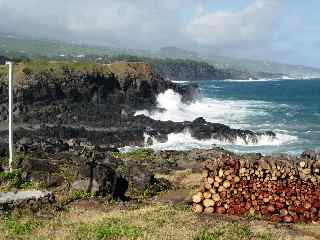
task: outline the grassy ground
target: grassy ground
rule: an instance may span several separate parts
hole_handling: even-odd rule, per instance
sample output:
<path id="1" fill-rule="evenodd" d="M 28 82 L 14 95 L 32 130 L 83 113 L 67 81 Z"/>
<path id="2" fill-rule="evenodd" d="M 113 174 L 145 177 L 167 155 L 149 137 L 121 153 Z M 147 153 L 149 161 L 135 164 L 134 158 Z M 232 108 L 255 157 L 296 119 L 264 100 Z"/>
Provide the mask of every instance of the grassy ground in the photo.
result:
<path id="1" fill-rule="evenodd" d="M 229 240 L 248 239 L 252 240 L 291 239 L 295 240 L 302 239 L 314 240 L 320 238 L 320 224 L 307 225 L 301 224 L 294 225 L 278 224 L 273 224 L 253 217 L 247 218 L 230 217 L 216 214 L 206 215 L 197 215 L 191 211 L 188 200 L 199 180 L 199 174 L 188 170 L 176 171 L 169 175 L 160 175 L 165 177 L 175 184 L 177 189 L 163 193 L 151 199 L 139 200 L 132 200 L 124 203 L 108 202 L 102 199 L 86 197 L 70 204 L 64 210 L 58 211 L 51 209 L 35 215 L 21 211 L 5 217 L 0 220 L 0 239 L 30 239 L 35 240 L 50 239 L 55 240 L 109 239 L 117 239 L 178 240 L 182 239 L 199 240 L 209 240 L 224 239 Z"/>
<path id="2" fill-rule="evenodd" d="M 261 221 L 246 219 L 229 218 L 217 215 L 197 215 L 192 213 L 187 205 L 175 205 L 154 202 L 147 204 L 136 204 L 119 206 L 119 204 L 112 205 L 100 203 L 90 200 L 76 202 L 66 210 L 56 214 L 48 219 L 44 217 L 19 217 L 15 216 L 7 217 L 1 220 L 0 228 L 1 234 L 0 239 L 69 239 L 67 240 L 77 239 L 158 239 L 178 240 L 182 239 L 207 240 L 224 239 L 228 240 L 249 239 L 271 240 L 272 239 L 319 239 L 317 233 L 319 230 L 319 225 L 307 226 L 299 225 L 292 227 L 285 225 L 276 225 Z"/>
<path id="3" fill-rule="evenodd" d="M 98 72 L 108 77 L 111 73 L 109 67 L 102 65 L 98 65 L 93 62 L 87 62 L 75 63 L 63 61 L 58 61 L 36 60 L 31 61 L 23 62 L 15 64 L 14 69 L 15 84 L 18 86 L 25 84 L 25 81 L 29 81 L 32 75 L 42 72 L 50 73 L 53 79 L 62 79 L 66 76 L 65 72 L 66 70 L 70 71 L 81 72 L 94 72 L 92 71 Z M 0 64 L 0 81 L 8 82 L 6 77 L 8 74 L 8 67 Z"/>

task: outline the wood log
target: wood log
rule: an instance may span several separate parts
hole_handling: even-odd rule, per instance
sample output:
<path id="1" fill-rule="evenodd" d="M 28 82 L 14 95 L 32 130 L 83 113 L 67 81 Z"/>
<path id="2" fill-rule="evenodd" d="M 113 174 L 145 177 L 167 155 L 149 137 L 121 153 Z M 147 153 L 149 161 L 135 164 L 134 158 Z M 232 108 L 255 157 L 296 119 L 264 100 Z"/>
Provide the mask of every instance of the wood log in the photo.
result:
<path id="1" fill-rule="evenodd" d="M 202 193 L 200 192 L 196 193 L 198 194 L 193 195 L 192 200 L 194 203 L 200 203 L 204 198 Z"/>
<path id="2" fill-rule="evenodd" d="M 238 214 L 260 214 L 272 221 L 281 222 L 294 223 L 300 221 L 310 222 L 311 221 L 319 221 L 320 217 L 320 159 L 316 161 L 305 158 L 301 159 L 296 162 L 285 156 L 276 157 L 265 157 L 259 156 L 258 160 L 248 157 L 234 157 L 228 154 L 220 154 L 216 159 L 206 161 L 202 174 L 203 180 L 198 193 L 193 196 L 193 210 L 197 212 Z"/>
<path id="3" fill-rule="evenodd" d="M 202 213 L 203 211 L 203 206 L 201 204 L 197 204 L 195 202 L 192 206 L 192 210 L 196 213 Z"/>
<path id="4" fill-rule="evenodd" d="M 204 199 L 203 201 L 203 205 L 205 208 L 209 207 L 213 207 L 215 203 L 215 201 L 211 199 Z"/>
<path id="5" fill-rule="evenodd" d="M 223 183 L 223 187 L 226 189 L 228 189 L 230 186 L 231 185 L 229 181 L 227 180 L 226 179 Z"/>
<path id="6" fill-rule="evenodd" d="M 220 213 L 218 214 L 223 214 L 227 211 L 226 210 L 223 206 L 218 206 L 220 207 L 216 207 L 215 212 Z"/>
<path id="7" fill-rule="evenodd" d="M 212 193 L 208 191 L 207 191 L 203 193 L 203 197 L 206 199 L 210 199 L 212 195 Z"/>
<path id="8" fill-rule="evenodd" d="M 214 213 L 214 207 L 208 207 L 204 209 L 204 212 L 207 213 Z"/>

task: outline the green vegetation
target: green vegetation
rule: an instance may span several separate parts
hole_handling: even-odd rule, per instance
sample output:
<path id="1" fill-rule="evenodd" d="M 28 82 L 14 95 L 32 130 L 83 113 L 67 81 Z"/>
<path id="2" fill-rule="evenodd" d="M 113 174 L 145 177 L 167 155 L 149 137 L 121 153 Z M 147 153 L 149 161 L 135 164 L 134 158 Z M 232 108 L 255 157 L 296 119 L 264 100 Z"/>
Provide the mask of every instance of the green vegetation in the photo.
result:
<path id="1" fill-rule="evenodd" d="M 77 229 L 76 234 L 76 238 L 80 240 L 93 239 L 99 240 L 108 239 L 118 239 L 123 238 L 131 240 L 137 239 L 143 233 L 141 229 L 133 225 L 123 223 L 117 219 L 105 219 L 99 223 L 91 224 L 83 224 Z"/>
<path id="2" fill-rule="evenodd" d="M 273 233 L 257 233 L 256 235 L 256 239 L 259 240 L 271 240 L 273 239 L 272 234 Z"/>
<path id="3" fill-rule="evenodd" d="M 138 149 L 123 153 L 117 152 L 113 152 L 113 156 L 115 157 L 122 158 L 128 158 L 138 160 L 145 160 L 147 158 L 154 158 L 154 151 L 151 149 Z"/>
<path id="4" fill-rule="evenodd" d="M 29 78 L 33 75 L 40 74 L 45 74 L 52 77 L 52 79 L 57 80 L 62 80 L 68 77 L 66 73 L 78 72 L 89 73 L 98 73 L 109 77 L 111 74 L 109 67 L 101 64 L 96 64 L 95 62 L 85 61 L 78 62 L 62 61 L 35 60 L 30 61 L 25 61 L 16 63 L 14 69 L 14 73 L 15 79 L 18 85 L 23 84 L 25 80 Z M 8 81 L 4 81 L 8 73 L 8 67 L 0 64 L 0 82 L 3 81 L 6 83 Z"/>
<path id="5" fill-rule="evenodd" d="M 150 182 L 145 188 L 143 192 L 143 196 L 146 197 L 148 197 L 156 195 L 158 193 L 167 191 L 171 189 L 172 189 L 172 187 L 171 183 L 167 180 L 163 178 L 155 178 L 153 175 L 152 178 L 150 181 Z"/>
<path id="6" fill-rule="evenodd" d="M 254 214 L 250 214 L 246 215 L 246 216 L 249 221 L 261 220 L 264 218 L 260 215 L 262 214 L 252 213 Z"/>
<path id="7" fill-rule="evenodd" d="M 76 172 L 72 167 L 72 166 L 65 164 L 59 166 L 58 173 L 56 174 L 63 176 L 64 180 L 67 184 L 71 184 L 76 177 L 76 175 L 75 177 Z"/>
<path id="8" fill-rule="evenodd" d="M 16 188 L 25 189 L 35 187 L 34 183 L 30 181 L 27 181 L 23 180 L 21 170 L 14 170 L 11 172 L 4 172 L 0 173 L 0 184 L 6 189 L 12 188 L 12 187 Z M 3 188 L 1 187 L 0 187 L 1 190 Z"/>
<path id="9" fill-rule="evenodd" d="M 226 78 L 231 77 L 230 73 L 224 70 L 222 71 L 211 65 L 203 61 L 198 61 L 187 59 L 156 58 L 144 57 L 128 55 L 119 55 L 117 56 L 106 56 L 102 59 L 99 60 L 99 62 L 112 62 L 116 61 L 139 62 L 144 62 L 150 64 L 154 70 L 164 78 L 172 79 L 177 80 L 181 80 L 218 79 L 222 79 Z"/>
<path id="10" fill-rule="evenodd" d="M 253 234 L 253 233 L 248 225 L 232 224 L 222 224 L 216 227 L 215 227 L 213 231 L 210 231 L 206 228 L 199 233 L 195 236 L 194 240 L 217 240 L 221 239 L 236 240 L 248 240 L 252 238 Z"/>
<path id="11" fill-rule="evenodd" d="M 0 65 L 0 79 L 7 76 L 8 74 L 8 66 L 6 65 Z"/>
<path id="12" fill-rule="evenodd" d="M 4 230 L 3 234 L 5 235 L 6 239 L 26 239 L 26 236 L 32 234 L 33 230 L 40 226 L 40 222 L 32 218 L 21 219 L 17 219 L 11 216 L 5 216 L 3 222 Z"/>
<path id="13" fill-rule="evenodd" d="M 77 200 L 89 199 L 90 198 L 94 196 L 90 193 L 83 191 L 71 191 L 67 193 L 66 197 L 65 197 L 60 201 L 62 206 L 64 206 L 68 204 Z"/>
<path id="14" fill-rule="evenodd" d="M 31 38 L 16 36 L 11 36 L 0 34 L 0 50 L 3 54 L 12 56 L 16 58 L 42 57 L 46 57 L 70 55 L 75 56 L 93 54 L 110 54 L 115 52 L 111 49 L 106 47 L 99 47 L 77 44 L 68 43 L 60 41 L 51 40 L 45 39 L 39 39 Z"/>
<path id="15" fill-rule="evenodd" d="M 218 231 L 213 232 L 209 232 L 208 229 L 205 229 L 201 231 L 194 239 L 195 240 L 216 240 L 224 234 Z"/>
<path id="16" fill-rule="evenodd" d="M 319 69 L 308 67 L 283 64 L 261 61 L 235 58 L 222 56 L 214 56 L 214 55 L 203 57 L 194 52 L 173 47 L 166 47 L 159 50 L 145 50 L 123 49 L 100 46 L 93 46 L 81 44 L 67 43 L 67 42 L 44 39 L 40 39 L 17 36 L 9 36 L 5 34 L 0 34 L 0 55 L 8 56 L 16 61 L 31 59 L 37 59 L 41 58 L 48 59 L 75 61 L 82 61 L 83 59 L 90 58 L 96 61 L 106 55 L 112 56 L 116 56 L 120 54 L 133 55 L 144 58 L 163 59 L 169 58 L 174 59 L 184 59 L 204 62 L 215 68 L 230 71 L 250 72 L 261 76 L 269 76 L 265 73 L 270 73 L 304 75 L 315 75 L 320 73 Z"/>
<path id="17" fill-rule="evenodd" d="M 17 215 L 14 211 L 11 216 L 0 217 L 0 240 L 15 239 L 42 240 L 46 239 L 57 240 L 87 240 L 110 239 L 114 240 L 135 239 L 143 239 L 154 240 L 163 239 L 178 240 L 182 239 L 191 240 L 266 240 L 281 239 L 285 240 L 289 239 L 296 240 L 305 238 L 310 240 L 318 238 L 312 236 L 319 236 L 320 226 L 317 224 L 312 224 L 305 227 L 299 227 L 300 231 L 295 230 L 295 227 L 286 225 L 273 224 L 261 221 L 248 222 L 242 219 L 223 219 L 218 215 L 213 214 L 203 217 L 193 213 L 189 208 L 185 208 L 177 209 L 173 204 L 165 204 L 154 201 L 129 203 L 119 205 L 113 202 L 107 203 L 105 202 L 90 200 L 90 202 L 83 201 L 67 206 L 61 211 L 57 211 L 43 212 L 39 215 L 28 214 L 24 213 Z M 44 218 L 36 216 L 50 216 Z"/>

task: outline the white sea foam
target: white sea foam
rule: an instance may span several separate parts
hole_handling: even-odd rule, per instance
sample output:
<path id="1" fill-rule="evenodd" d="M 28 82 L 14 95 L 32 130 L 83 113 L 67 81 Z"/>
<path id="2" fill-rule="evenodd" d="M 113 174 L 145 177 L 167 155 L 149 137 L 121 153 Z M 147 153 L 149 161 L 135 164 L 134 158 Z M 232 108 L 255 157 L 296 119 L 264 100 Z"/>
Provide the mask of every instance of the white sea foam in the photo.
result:
<path id="1" fill-rule="evenodd" d="M 224 80 L 222 81 L 229 82 L 267 82 L 278 81 L 282 81 L 279 79 L 226 79 L 228 80 Z"/>
<path id="2" fill-rule="evenodd" d="M 284 76 L 286 75 L 282 76 L 282 79 L 285 80 L 293 80 L 298 79 L 296 77 L 288 76 Z"/>
<path id="3" fill-rule="evenodd" d="M 168 90 L 157 97 L 157 107 L 162 110 L 147 111 L 145 110 L 136 112 L 136 115 L 143 114 L 157 120 L 165 121 L 169 120 L 176 121 L 191 121 L 198 117 L 203 117 L 210 122 L 216 122 L 225 124 L 235 128 L 245 128 L 253 130 L 273 130 L 268 127 L 274 127 L 274 124 L 265 120 L 258 125 L 251 125 L 254 118 L 264 118 L 268 116 L 270 109 L 281 108 L 289 109 L 289 105 L 275 105 L 272 103 L 262 101 L 230 100 L 223 100 L 207 98 L 201 98 L 190 104 L 183 103 L 180 95 L 172 90 Z M 272 147 L 291 144 L 298 141 L 298 137 L 290 135 L 287 130 L 283 130 L 279 123 L 274 131 L 276 134 L 276 138 L 266 135 L 259 136 L 257 143 L 250 142 L 246 143 L 243 139 L 239 138 L 234 142 L 223 142 L 216 139 L 200 140 L 193 138 L 188 131 L 179 133 L 172 133 L 168 135 L 168 141 L 162 143 L 153 138 L 153 145 L 149 146 L 146 141 L 144 145 L 157 150 L 169 149 L 176 150 L 183 150 L 195 148 L 209 148 L 215 145 L 223 146 L 227 148 L 233 147 L 242 148 L 258 147 L 262 149 L 265 147 Z M 145 141 L 150 137 L 145 135 Z"/>
<path id="4" fill-rule="evenodd" d="M 192 137 L 189 131 L 185 131 L 180 133 L 172 133 L 168 135 L 168 140 L 165 142 L 159 142 L 154 138 L 152 136 L 153 144 L 150 146 L 146 145 L 145 147 L 151 148 L 157 151 L 166 149 L 167 150 L 189 150 L 195 148 L 209 148 L 215 145 L 222 146 L 235 146 L 250 147 L 279 146 L 285 144 L 289 144 L 297 141 L 297 137 L 286 134 L 277 133 L 275 138 L 267 135 L 263 135 L 258 138 L 258 143 L 249 142 L 248 144 L 243 141 L 245 140 L 238 138 L 234 143 L 226 141 L 220 141 L 216 139 L 199 140 Z M 148 138 L 150 136 L 144 135 Z"/>
<path id="5" fill-rule="evenodd" d="M 175 80 L 171 80 L 171 82 L 176 83 L 182 84 L 189 83 L 189 81 L 181 81 Z"/>
<path id="6" fill-rule="evenodd" d="M 198 117 L 203 117 L 208 121 L 221 123 L 240 128 L 249 127 L 246 125 L 248 118 L 255 116 L 264 116 L 268 114 L 266 110 L 267 110 L 270 104 L 262 101 L 253 101 L 239 100 L 235 101 L 231 100 L 222 100 L 207 98 L 202 98 L 192 103 L 188 104 L 183 103 L 180 95 L 172 90 L 167 90 L 167 91 L 159 95 L 157 99 L 157 107 L 164 110 L 147 111 L 145 110 L 135 112 L 135 116 L 142 114 L 150 117 L 156 120 L 166 121 L 170 120 L 179 122 L 180 121 L 191 121 Z"/>

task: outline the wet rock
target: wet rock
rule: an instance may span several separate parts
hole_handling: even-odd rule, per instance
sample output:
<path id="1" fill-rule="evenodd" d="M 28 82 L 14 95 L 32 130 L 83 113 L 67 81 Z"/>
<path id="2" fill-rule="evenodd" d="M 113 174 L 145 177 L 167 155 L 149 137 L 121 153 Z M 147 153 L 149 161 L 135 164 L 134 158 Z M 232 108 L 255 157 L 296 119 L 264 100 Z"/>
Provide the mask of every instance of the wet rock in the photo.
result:
<path id="1" fill-rule="evenodd" d="M 319 152 L 312 150 L 306 150 L 308 151 L 304 151 L 301 155 L 301 158 L 304 158 L 314 160 L 320 160 L 320 152 Z"/>

